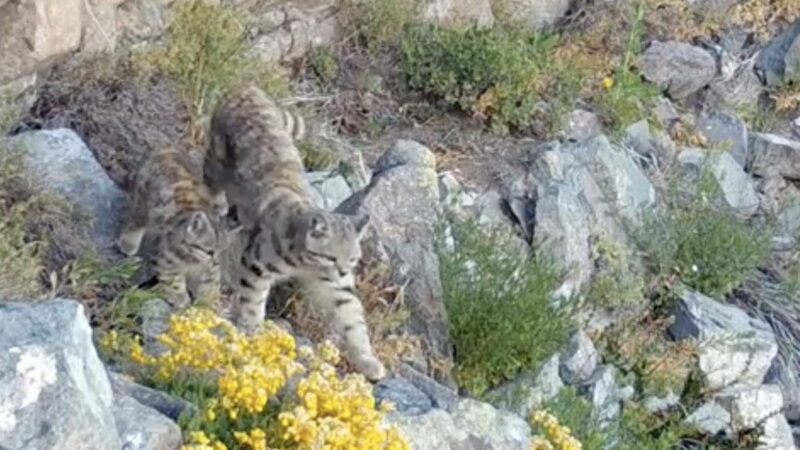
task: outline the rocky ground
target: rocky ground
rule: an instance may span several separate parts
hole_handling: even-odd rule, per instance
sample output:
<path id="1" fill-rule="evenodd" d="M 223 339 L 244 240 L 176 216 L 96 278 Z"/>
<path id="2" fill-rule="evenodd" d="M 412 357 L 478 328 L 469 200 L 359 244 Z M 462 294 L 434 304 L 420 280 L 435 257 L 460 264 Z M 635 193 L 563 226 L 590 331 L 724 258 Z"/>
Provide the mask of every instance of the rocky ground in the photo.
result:
<path id="1" fill-rule="evenodd" d="M 129 176 L 150 148 L 178 143 L 203 149 L 208 111 L 226 87 L 253 80 L 308 118 L 312 136 L 299 144 L 307 166 L 306 182 L 317 206 L 342 212 L 368 211 L 373 225 L 364 241 L 359 285 L 378 352 L 392 374 L 371 388 L 375 401 L 395 404 L 382 420 L 397 427 L 413 449 L 572 448 L 564 432 L 591 449 L 638 448 L 792 449 L 800 447 L 800 33 L 800 4 L 796 0 L 593 2 L 559 0 L 303 1 L 0 0 L 0 151 L 0 258 L 5 272 L 0 279 L 0 449 L 200 449 L 204 443 L 190 432 L 215 430 L 221 440 L 233 439 L 207 411 L 207 392 L 178 377 L 163 384 L 100 344 L 118 333 L 141 338 L 147 351 L 157 352 L 171 312 L 151 289 L 137 260 L 123 259 L 114 247 L 126 201 Z M 291 289 L 280 289 L 269 307 L 270 317 L 291 332 L 299 346 L 326 337 L 322 324 Z M 536 418 L 544 409 L 570 429 L 560 431 Z M 287 405 L 282 394 L 274 397 L 278 410 Z M 264 448 L 239 440 L 236 448 Z"/>

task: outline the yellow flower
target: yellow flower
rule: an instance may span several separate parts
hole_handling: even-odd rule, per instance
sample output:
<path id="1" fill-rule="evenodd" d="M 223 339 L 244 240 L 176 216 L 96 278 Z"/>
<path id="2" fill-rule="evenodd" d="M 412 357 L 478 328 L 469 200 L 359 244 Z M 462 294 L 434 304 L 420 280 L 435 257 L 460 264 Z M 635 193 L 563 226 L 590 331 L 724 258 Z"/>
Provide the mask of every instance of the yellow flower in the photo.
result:
<path id="1" fill-rule="evenodd" d="M 601 84 L 604 89 L 609 90 L 613 87 L 614 83 L 614 79 L 610 77 L 606 77 L 602 79 Z"/>

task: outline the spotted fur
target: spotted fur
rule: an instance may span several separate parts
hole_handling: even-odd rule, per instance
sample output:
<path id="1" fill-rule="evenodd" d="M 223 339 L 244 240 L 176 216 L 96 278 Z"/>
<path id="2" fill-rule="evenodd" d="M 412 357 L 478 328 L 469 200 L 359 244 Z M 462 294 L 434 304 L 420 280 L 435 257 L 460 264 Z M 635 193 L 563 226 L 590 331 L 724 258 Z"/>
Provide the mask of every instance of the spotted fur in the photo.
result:
<path id="1" fill-rule="evenodd" d="M 222 222 L 221 218 L 228 210 L 227 201 L 224 195 L 212 196 L 202 177 L 202 156 L 187 149 L 163 148 L 155 151 L 148 157 L 133 178 L 130 205 L 118 243 L 119 250 L 128 255 L 138 254 L 145 234 L 153 236 L 152 250 L 149 261 L 170 302 L 177 307 L 186 306 L 194 299 L 218 300 L 220 293 L 220 272 L 218 260 Z"/>
<path id="2" fill-rule="evenodd" d="M 274 283 L 289 279 L 298 280 L 315 307 L 328 318 L 334 332 L 340 337 L 344 355 L 360 371 L 371 379 L 383 378 L 385 368 L 373 354 L 362 305 L 355 288 L 354 269 L 361 257 L 360 240 L 369 220 L 367 215 L 350 216 L 332 213 L 313 206 L 303 178 L 303 163 L 294 142 L 301 119 L 288 115 L 257 88 L 250 87 L 231 94 L 216 108 L 211 123 L 212 144 L 206 156 L 205 171 L 207 183 L 214 189 L 226 191 L 233 207 L 238 210 L 244 229 L 241 250 L 229 276 L 239 299 L 236 323 L 246 331 L 256 330 L 264 320 L 266 299 Z"/>

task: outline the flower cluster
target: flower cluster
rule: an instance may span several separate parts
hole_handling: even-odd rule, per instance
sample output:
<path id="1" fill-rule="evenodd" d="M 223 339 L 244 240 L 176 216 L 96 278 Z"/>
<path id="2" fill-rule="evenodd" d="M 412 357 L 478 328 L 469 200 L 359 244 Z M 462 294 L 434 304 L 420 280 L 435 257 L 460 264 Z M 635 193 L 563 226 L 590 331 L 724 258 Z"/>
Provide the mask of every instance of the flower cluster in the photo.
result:
<path id="1" fill-rule="evenodd" d="M 312 449 L 321 448 L 333 450 L 355 449 L 357 448 L 402 450 L 409 449 L 408 445 L 394 429 L 385 430 L 381 426 L 381 411 L 376 410 L 375 400 L 372 396 L 370 385 L 359 375 L 348 375 L 343 378 L 338 377 L 334 366 L 339 360 L 338 349 L 327 343 L 321 346 L 316 356 L 307 348 L 301 350 L 309 360 L 309 365 L 312 369 L 308 376 L 299 382 L 295 391 L 299 403 L 291 410 L 280 414 L 280 423 L 285 431 L 283 437 L 287 441 L 295 443 L 299 449 Z M 382 411 L 387 411 L 391 406 L 383 406 Z"/>
<path id="2" fill-rule="evenodd" d="M 543 435 L 534 437 L 531 443 L 530 450 L 578 450 L 582 449 L 582 444 L 575 438 L 571 435 L 571 431 L 566 427 L 560 424 L 555 417 L 543 410 L 533 412 L 532 419 L 532 424 L 542 430 Z"/>
<path id="3" fill-rule="evenodd" d="M 287 449 L 313 449 L 340 450 L 361 448 L 395 450 L 407 450 L 409 446 L 397 430 L 383 425 L 382 414 L 387 408 L 376 408 L 370 385 L 360 374 L 338 376 L 335 366 L 341 356 L 335 346 L 326 342 L 313 349 L 304 346 L 296 350 L 294 337 L 269 322 L 254 336 L 245 336 L 229 323 L 207 310 L 194 309 L 171 317 L 168 329 L 156 339 L 161 348 L 157 354 L 149 353 L 137 339 L 110 332 L 100 339 L 103 350 L 120 354 L 143 370 L 142 374 L 159 386 L 177 395 L 189 395 L 201 410 L 184 425 L 188 442 L 181 450 L 218 450 L 237 449 L 260 450 Z"/>

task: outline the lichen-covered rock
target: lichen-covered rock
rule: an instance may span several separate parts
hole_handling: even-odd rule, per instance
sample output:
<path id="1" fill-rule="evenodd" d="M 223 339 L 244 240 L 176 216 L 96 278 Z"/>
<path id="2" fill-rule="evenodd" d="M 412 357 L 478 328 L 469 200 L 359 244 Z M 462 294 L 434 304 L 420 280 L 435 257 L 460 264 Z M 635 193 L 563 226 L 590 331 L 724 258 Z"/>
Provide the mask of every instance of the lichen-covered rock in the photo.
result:
<path id="1" fill-rule="evenodd" d="M 0 302 L 0 379 L 0 448 L 12 450 L 48 450 L 56 448 L 75 450 L 119 450 L 122 446 L 117 432 L 113 411 L 113 394 L 106 372 L 92 343 L 92 332 L 82 306 L 77 302 L 59 299 L 40 303 L 22 302 Z"/>
<path id="2" fill-rule="evenodd" d="M 530 428 L 526 421 L 508 412 L 498 410 L 487 404 L 468 399 L 462 399 L 451 413 L 441 409 L 434 409 L 423 415 L 409 416 L 394 413 L 387 415 L 387 422 L 396 425 L 409 440 L 413 450 L 523 450 L 527 447 L 530 436 Z"/>
<path id="3" fill-rule="evenodd" d="M 564 385 L 559 374 L 559 355 L 556 354 L 542 364 L 538 371 L 534 373 L 526 373 L 507 383 L 485 394 L 484 398 L 494 406 L 514 413 L 521 417 L 529 417 L 533 411 L 541 407 L 543 403 L 555 397 Z"/>
<path id="4" fill-rule="evenodd" d="M 777 343 L 769 325 L 759 319 L 751 317 L 744 311 L 734 306 L 719 303 L 697 292 L 687 292 L 677 302 L 674 314 L 676 319 L 669 329 L 670 334 L 677 340 L 691 337 L 698 340 L 698 350 L 699 366 L 710 389 L 720 389 L 734 384 L 741 385 L 757 386 L 762 383 L 777 353 Z"/>
<path id="5" fill-rule="evenodd" d="M 124 191 L 112 181 L 86 145 L 77 134 L 68 129 L 56 129 L 24 133 L 13 138 L 10 143 L 25 154 L 26 168 L 44 190 L 61 196 L 81 210 L 89 214 L 92 222 L 92 238 L 99 249 L 104 250 L 112 249 L 118 236 L 124 209 L 127 201 Z"/>
<path id="6" fill-rule="evenodd" d="M 593 343 L 586 333 L 580 330 L 571 337 L 567 346 L 561 355 L 559 361 L 560 361 L 559 374 L 564 382 L 571 385 L 579 385 L 589 381 L 595 372 L 599 359 L 599 355 Z"/>
<path id="7" fill-rule="evenodd" d="M 480 27 L 490 27 L 494 25 L 495 19 L 490 0 L 434 0 L 426 3 L 422 11 L 422 19 L 427 22 L 446 28 L 464 28 L 474 25 Z"/>
<path id="8" fill-rule="evenodd" d="M 155 410 L 142 404 L 130 397 L 120 397 L 115 399 L 114 406 L 114 415 L 118 432 L 122 443 L 122 448 L 126 450 L 176 450 L 182 445 L 182 438 L 181 431 L 177 424 Z"/>
<path id="9" fill-rule="evenodd" d="M 713 56 L 704 49 L 681 42 L 673 41 L 664 42 L 654 41 L 645 51 L 643 55 L 642 73 L 646 79 L 664 88 L 673 99 L 684 99 L 708 85 L 716 75 L 717 65 Z"/>
<path id="10" fill-rule="evenodd" d="M 705 403 L 699 407 L 686 418 L 684 422 L 700 431 L 704 432 L 710 435 L 715 435 L 720 434 L 724 436 L 731 436 L 732 434 L 730 413 L 715 401 L 712 400 Z"/>
<path id="11" fill-rule="evenodd" d="M 422 336 L 433 355 L 443 361 L 452 361 L 452 349 L 449 339 L 441 284 L 439 277 L 439 263 L 435 248 L 434 230 L 440 204 L 435 155 L 430 150 L 416 142 L 400 140 L 378 160 L 372 180 L 366 188 L 356 193 L 337 207 L 336 211 L 346 213 L 364 212 L 370 214 L 373 231 L 389 256 L 393 281 L 405 287 L 405 303 L 410 313 L 408 325 L 411 332 Z"/>

